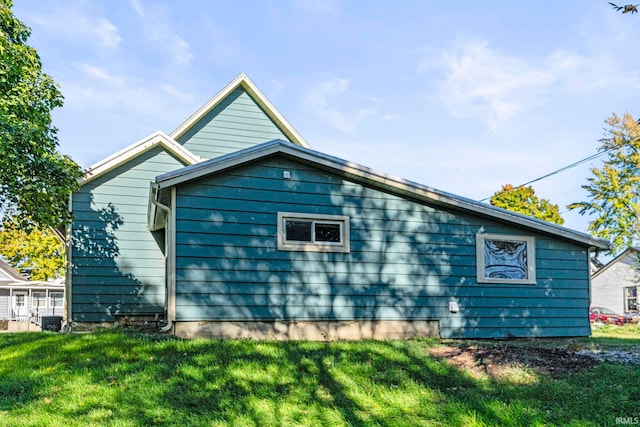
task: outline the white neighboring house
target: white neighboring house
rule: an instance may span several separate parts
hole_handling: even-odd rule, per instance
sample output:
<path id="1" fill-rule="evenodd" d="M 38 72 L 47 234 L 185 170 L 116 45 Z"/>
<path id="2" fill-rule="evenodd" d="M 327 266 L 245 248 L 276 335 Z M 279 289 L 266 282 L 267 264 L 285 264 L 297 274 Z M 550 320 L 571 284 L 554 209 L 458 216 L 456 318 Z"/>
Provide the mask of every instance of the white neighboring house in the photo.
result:
<path id="1" fill-rule="evenodd" d="M 17 321 L 32 321 L 40 325 L 42 316 L 64 316 L 64 284 L 38 281 L 29 281 L 8 264 L 0 259 L 0 320 Z"/>
<path id="2" fill-rule="evenodd" d="M 638 295 L 640 288 L 640 248 L 631 247 L 623 252 L 593 274 L 591 280 L 591 306 L 608 308 L 618 313 L 633 312 L 638 313 Z"/>

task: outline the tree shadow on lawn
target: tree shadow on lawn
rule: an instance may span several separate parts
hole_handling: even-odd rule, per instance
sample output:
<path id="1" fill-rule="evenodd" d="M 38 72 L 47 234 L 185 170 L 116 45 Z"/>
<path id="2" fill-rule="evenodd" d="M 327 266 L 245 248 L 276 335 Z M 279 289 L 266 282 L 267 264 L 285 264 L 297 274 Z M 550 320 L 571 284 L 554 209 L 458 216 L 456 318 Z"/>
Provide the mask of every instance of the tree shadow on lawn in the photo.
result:
<path id="1" fill-rule="evenodd" d="M 547 410 L 565 399 L 574 398 L 572 389 L 551 397 L 548 406 L 542 408 L 534 396 L 543 385 L 536 379 L 524 384 L 508 379 L 477 378 L 429 354 L 429 349 L 439 346 L 438 341 L 318 342 L 261 342 L 242 340 L 184 340 L 161 336 L 104 332 L 84 335 L 67 335 L 32 333 L 0 336 L 0 409 L 12 420 L 28 421 L 38 413 L 45 413 L 57 420 L 78 423 L 141 425 L 180 424 L 184 425 L 221 424 L 265 425 L 405 425 L 428 424 L 464 425 L 472 421 L 492 425 L 525 425 L 549 422 Z"/>

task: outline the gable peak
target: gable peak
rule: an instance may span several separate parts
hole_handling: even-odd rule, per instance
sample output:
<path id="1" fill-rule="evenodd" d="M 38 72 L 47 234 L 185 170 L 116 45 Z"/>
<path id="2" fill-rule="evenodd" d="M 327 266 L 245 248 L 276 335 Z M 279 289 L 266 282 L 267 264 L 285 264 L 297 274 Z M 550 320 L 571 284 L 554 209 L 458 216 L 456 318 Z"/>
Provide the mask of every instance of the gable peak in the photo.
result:
<path id="1" fill-rule="evenodd" d="M 177 141 L 182 136 L 229 96 L 237 89 L 242 88 L 258 105 L 290 141 L 297 145 L 309 148 L 309 144 L 304 139 L 284 117 L 258 88 L 245 73 L 241 73 L 209 100 L 184 122 L 171 132 L 170 137 Z"/>

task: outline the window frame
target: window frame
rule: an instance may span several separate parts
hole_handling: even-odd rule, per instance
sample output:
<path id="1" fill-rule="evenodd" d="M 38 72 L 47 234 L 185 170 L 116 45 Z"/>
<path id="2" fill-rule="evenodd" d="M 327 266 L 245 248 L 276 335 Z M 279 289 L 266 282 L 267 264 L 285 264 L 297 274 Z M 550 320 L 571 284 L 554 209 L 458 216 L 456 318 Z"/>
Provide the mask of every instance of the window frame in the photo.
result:
<path id="1" fill-rule="evenodd" d="M 51 291 L 49 294 L 49 306 L 52 307 L 63 307 L 64 305 L 64 292 L 62 291 Z M 60 304 L 58 306 L 55 302 L 60 300 Z M 60 296 L 58 298 L 54 297 L 56 296 Z"/>
<path id="2" fill-rule="evenodd" d="M 634 285 L 630 286 L 626 286 L 623 288 L 624 302 L 624 306 L 625 312 L 638 312 L 638 294 L 640 290 L 640 286 Z M 635 300 L 634 304 L 636 308 L 632 310 L 630 307 L 630 300 Z M 635 296 L 631 296 L 629 290 L 635 290 Z"/>
<path id="3" fill-rule="evenodd" d="M 476 241 L 477 283 L 508 284 L 536 284 L 536 262 L 535 237 L 531 236 L 500 234 L 478 233 L 476 236 Z M 490 240 L 524 243 L 526 244 L 527 270 L 527 279 L 516 279 L 496 278 L 486 277 L 486 264 L 484 247 L 486 241 L 492 241 Z"/>
<path id="4" fill-rule="evenodd" d="M 286 212 L 277 212 L 277 230 L 278 250 L 285 251 L 331 252 L 346 253 L 350 253 L 350 232 L 349 217 L 341 215 L 335 215 L 313 214 Z M 295 241 L 286 239 L 286 221 L 294 220 L 311 222 L 312 236 L 310 241 Z M 336 224 L 340 225 L 340 242 L 335 242 L 315 241 L 314 237 L 315 223 Z"/>
<path id="5" fill-rule="evenodd" d="M 47 292 L 45 291 L 33 291 L 31 296 L 32 298 L 31 302 L 32 306 L 32 307 L 43 308 L 47 308 L 48 304 L 47 297 Z"/>

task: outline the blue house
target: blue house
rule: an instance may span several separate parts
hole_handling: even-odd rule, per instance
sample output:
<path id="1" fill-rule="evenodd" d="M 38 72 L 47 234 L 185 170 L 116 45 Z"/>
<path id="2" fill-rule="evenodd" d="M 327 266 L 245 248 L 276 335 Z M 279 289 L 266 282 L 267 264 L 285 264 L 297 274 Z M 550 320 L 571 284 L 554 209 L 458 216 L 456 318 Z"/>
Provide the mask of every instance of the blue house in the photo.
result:
<path id="1" fill-rule="evenodd" d="M 160 322 L 165 330 L 183 336 L 319 339 L 398 338 L 434 335 L 453 338 L 589 336 L 589 262 L 591 249 L 608 249 L 608 242 L 581 233 L 410 182 L 314 151 L 245 75 L 239 76 L 169 136 L 159 131 L 88 169 L 81 187 L 73 196 L 67 314 L 72 328 L 150 320 Z"/>

